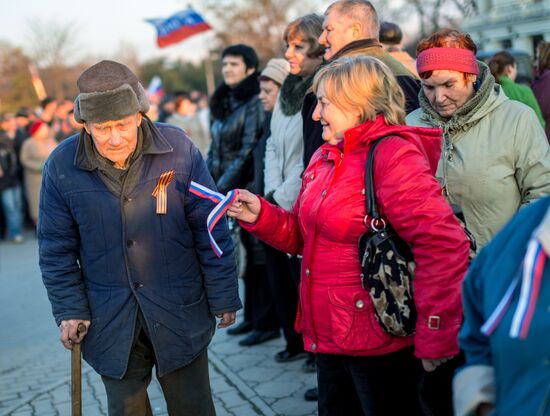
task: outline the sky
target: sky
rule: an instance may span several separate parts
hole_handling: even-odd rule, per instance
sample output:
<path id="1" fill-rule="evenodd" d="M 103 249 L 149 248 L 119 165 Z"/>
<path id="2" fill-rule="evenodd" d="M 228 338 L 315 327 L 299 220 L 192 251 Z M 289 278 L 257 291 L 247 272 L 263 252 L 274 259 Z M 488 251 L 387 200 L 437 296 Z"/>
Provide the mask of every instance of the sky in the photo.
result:
<path id="1" fill-rule="evenodd" d="M 26 52 L 30 52 L 30 35 L 32 22 L 38 20 L 42 22 L 63 25 L 75 25 L 76 43 L 78 50 L 74 59 L 91 55 L 100 58 L 112 58 L 123 45 L 132 45 L 141 61 L 157 57 L 180 58 L 192 60 L 199 60 L 205 55 L 206 47 L 213 39 L 213 32 L 211 31 L 196 35 L 178 44 L 161 49 L 156 44 L 156 32 L 155 27 L 143 20 L 147 18 L 165 18 L 191 5 L 208 20 L 207 15 L 199 0 L 90 0 L 86 1 L 72 0 L 0 0 L 0 41 L 6 41 L 15 46 L 21 47 Z"/>

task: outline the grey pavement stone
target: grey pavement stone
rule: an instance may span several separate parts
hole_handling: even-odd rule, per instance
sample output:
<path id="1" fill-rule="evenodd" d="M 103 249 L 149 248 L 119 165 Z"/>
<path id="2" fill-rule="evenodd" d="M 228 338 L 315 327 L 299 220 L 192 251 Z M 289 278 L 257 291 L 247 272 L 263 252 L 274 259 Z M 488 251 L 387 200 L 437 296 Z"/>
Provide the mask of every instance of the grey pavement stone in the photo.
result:
<path id="1" fill-rule="evenodd" d="M 226 391 L 228 392 L 220 393 L 218 396 L 219 400 L 223 403 L 225 407 L 229 408 L 237 406 L 242 404 L 243 402 L 243 397 L 239 392 L 235 391 Z"/>
<path id="2" fill-rule="evenodd" d="M 303 389 L 303 384 L 299 381 L 288 382 L 278 381 L 272 381 L 265 383 L 263 383 L 256 388 L 257 393 L 261 396 L 266 397 L 270 397 L 274 398 L 279 399 L 291 396 L 298 390 Z"/>
<path id="3" fill-rule="evenodd" d="M 302 402 L 297 401 L 296 398 L 289 397 L 289 398 L 282 399 L 274 403 L 273 410 L 279 415 L 291 416 L 316 415 L 316 403 L 302 401 Z"/>
<path id="4" fill-rule="evenodd" d="M 0 242 L 0 282 L 3 286 L 0 296 L 3 314 L 3 323 L 0 327 L 0 415 L 29 416 L 70 415 L 70 353 L 61 347 L 58 338 L 58 331 L 51 316 L 51 310 L 37 265 L 37 247 L 32 235 L 28 235 L 25 244 L 16 246 Z M 315 375 L 303 373 L 300 368 L 304 360 L 283 364 L 275 362 L 274 355 L 285 347 L 283 337 L 251 348 L 237 345 L 242 336 L 228 336 L 225 330 L 218 330 L 209 349 L 211 383 L 214 401 L 218 416 L 265 416 L 284 415 L 309 416 L 315 414 L 316 404 L 303 401 L 303 392 L 315 384 Z M 107 415 L 107 401 L 101 378 L 83 361 L 83 416 Z M 148 390 L 155 416 L 167 415 L 161 388 L 154 377 Z M 29 342 L 30 333 L 37 342 Z M 237 314 L 242 320 L 242 310 Z"/>
<path id="5" fill-rule="evenodd" d="M 244 381 L 266 382 L 272 380 L 276 376 L 282 373 L 285 370 L 281 368 L 275 369 L 263 367 L 257 366 L 255 367 L 247 368 L 237 373 Z"/>
<path id="6" fill-rule="evenodd" d="M 239 416 L 255 416 L 262 415 L 262 413 L 257 409 L 250 405 L 249 403 L 246 403 L 239 406 L 232 408 L 232 414 Z"/>

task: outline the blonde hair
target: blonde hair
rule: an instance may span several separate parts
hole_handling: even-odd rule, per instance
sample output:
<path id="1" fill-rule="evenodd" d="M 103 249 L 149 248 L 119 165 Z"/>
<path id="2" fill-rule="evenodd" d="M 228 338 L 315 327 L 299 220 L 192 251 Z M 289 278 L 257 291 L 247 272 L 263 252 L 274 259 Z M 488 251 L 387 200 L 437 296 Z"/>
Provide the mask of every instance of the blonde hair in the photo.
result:
<path id="1" fill-rule="evenodd" d="M 403 92 L 391 70 L 382 62 L 376 58 L 368 56 L 351 57 L 339 58 L 320 69 L 314 77 L 312 88 L 316 95 L 320 85 L 323 85 L 327 99 L 343 111 L 352 110 L 360 112 L 360 123 L 375 119 L 377 114 L 382 114 L 389 125 L 405 125 L 405 113 L 404 109 L 405 99 Z"/>

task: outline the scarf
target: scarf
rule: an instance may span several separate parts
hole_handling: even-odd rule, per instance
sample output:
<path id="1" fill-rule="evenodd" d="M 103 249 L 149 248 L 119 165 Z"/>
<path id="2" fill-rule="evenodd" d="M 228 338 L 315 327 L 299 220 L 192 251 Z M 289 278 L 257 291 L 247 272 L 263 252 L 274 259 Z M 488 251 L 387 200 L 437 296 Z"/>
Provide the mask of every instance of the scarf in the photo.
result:
<path id="1" fill-rule="evenodd" d="M 286 116 L 291 116 L 301 111 L 304 98 L 312 84 L 315 73 L 306 78 L 302 78 L 296 75 L 289 74 L 282 85 L 279 97 L 282 113 Z"/>
<path id="2" fill-rule="evenodd" d="M 422 88 L 419 94 L 419 102 L 423 112 L 422 119 L 428 122 L 429 124 L 438 126 L 443 128 L 445 132 L 451 132 L 465 129 L 471 120 L 475 117 L 477 112 L 482 108 L 489 98 L 495 85 L 495 81 L 486 64 L 478 61 L 480 86 L 472 98 L 471 98 L 448 119 L 441 116 L 433 109 Z"/>

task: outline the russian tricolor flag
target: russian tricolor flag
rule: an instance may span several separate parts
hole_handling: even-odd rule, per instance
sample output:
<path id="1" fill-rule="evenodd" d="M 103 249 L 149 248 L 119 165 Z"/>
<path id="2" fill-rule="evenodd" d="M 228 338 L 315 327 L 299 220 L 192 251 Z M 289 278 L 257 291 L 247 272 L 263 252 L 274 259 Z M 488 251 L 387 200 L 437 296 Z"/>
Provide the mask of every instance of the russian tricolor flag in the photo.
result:
<path id="1" fill-rule="evenodd" d="M 189 37 L 204 31 L 210 30 L 211 26 L 207 24 L 201 16 L 191 8 L 189 8 L 164 19 L 144 19 L 149 23 L 153 24 L 157 31 L 157 43 L 160 48 L 162 48 L 181 41 Z"/>

